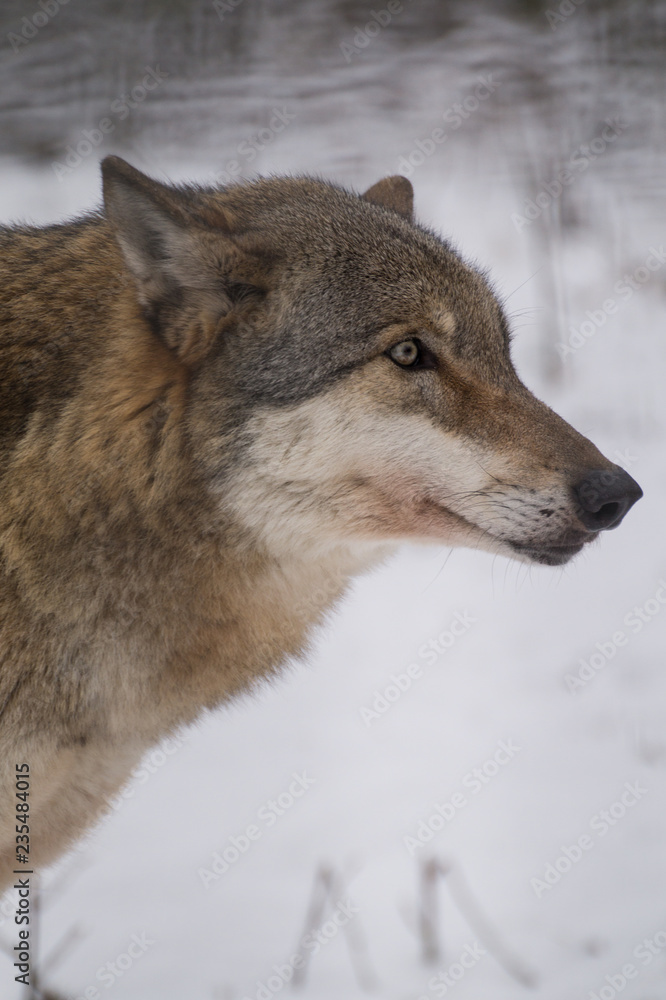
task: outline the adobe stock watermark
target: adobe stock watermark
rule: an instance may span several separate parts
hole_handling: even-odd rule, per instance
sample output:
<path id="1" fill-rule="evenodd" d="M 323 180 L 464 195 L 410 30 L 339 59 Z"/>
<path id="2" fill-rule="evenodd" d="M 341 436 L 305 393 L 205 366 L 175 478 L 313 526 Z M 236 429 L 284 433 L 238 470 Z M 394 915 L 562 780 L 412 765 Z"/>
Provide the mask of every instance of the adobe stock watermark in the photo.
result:
<path id="1" fill-rule="evenodd" d="M 468 772 L 461 780 L 462 790 L 457 790 L 444 802 L 434 804 L 432 813 L 426 818 L 418 821 L 414 835 L 405 835 L 402 840 L 408 853 L 412 858 L 419 849 L 432 841 L 436 834 L 448 826 L 456 815 L 469 804 L 470 798 L 479 794 L 522 748 L 516 745 L 511 739 L 500 740 L 494 753 L 479 766 Z"/>
<path id="2" fill-rule="evenodd" d="M 616 449 L 613 454 L 613 457 L 616 463 L 626 470 L 628 470 L 634 466 L 639 460 L 639 456 L 634 454 L 628 449 L 628 448 L 623 451 Z"/>
<path id="3" fill-rule="evenodd" d="M 163 767 L 174 754 L 191 739 L 189 733 L 183 732 L 165 738 L 145 755 L 140 764 L 132 773 L 128 782 L 116 796 L 109 800 L 110 807 L 115 811 L 119 810 L 127 800 L 133 798 L 138 788 L 146 783 L 150 777 Z"/>
<path id="4" fill-rule="evenodd" d="M 375 690 L 371 704 L 358 709 L 366 729 L 379 719 L 412 687 L 415 682 L 424 676 L 424 670 L 422 664 L 410 662 L 403 672 L 389 674 L 390 683 L 382 689 Z M 434 638 L 419 647 L 419 656 L 430 666 L 434 665 L 457 641 L 463 635 L 476 623 L 477 619 L 465 612 L 455 612 L 449 626 Z"/>
<path id="5" fill-rule="evenodd" d="M 487 955 L 487 951 L 482 947 L 478 941 L 467 944 L 456 960 L 447 967 L 440 970 L 428 980 L 427 986 L 430 991 L 440 998 L 448 995 L 450 990 L 462 980 L 469 970 L 473 968 Z M 428 996 L 422 995 L 417 1000 L 430 1000 Z"/>
<path id="6" fill-rule="evenodd" d="M 599 308 L 585 311 L 586 319 L 578 324 L 569 326 L 569 336 L 567 342 L 558 342 L 556 348 L 562 361 L 575 354 L 605 325 L 609 317 L 617 313 L 622 304 L 630 300 L 634 294 L 647 284 L 655 273 L 661 269 L 666 262 L 666 249 L 661 245 L 657 247 L 650 247 L 648 255 L 642 264 L 630 274 L 625 273 L 622 278 L 615 282 L 613 290 L 619 298 L 606 298 Z"/>
<path id="7" fill-rule="evenodd" d="M 146 932 L 132 934 L 126 949 L 112 960 L 99 967 L 95 974 L 95 980 L 103 986 L 105 990 L 111 989 L 131 968 L 156 942 L 148 937 Z M 91 984 L 75 997 L 70 993 L 66 1000 L 99 1000 L 103 995 L 99 986 Z"/>
<path id="8" fill-rule="evenodd" d="M 555 10 L 551 8 L 545 12 L 545 16 L 552 30 L 556 30 L 559 25 L 563 23 L 583 5 L 587 0 L 562 0 Z"/>
<path id="9" fill-rule="evenodd" d="M 11 46 L 14 53 L 18 53 L 38 34 L 39 30 L 47 25 L 58 13 L 62 7 L 68 4 L 70 0 L 37 0 L 37 9 L 30 17 L 24 16 L 21 20 L 21 26 L 18 32 L 8 32 L 7 39 Z"/>
<path id="10" fill-rule="evenodd" d="M 461 101 L 454 104 L 441 115 L 446 128 L 436 127 L 424 138 L 414 140 L 414 146 L 409 153 L 400 157 L 398 161 L 398 172 L 406 177 L 410 176 L 447 141 L 451 133 L 459 129 L 500 86 L 500 81 L 494 80 L 491 73 L 486 76 L 480 76 L 474 89 Z"/>
<path id="11" fill-rule="evenodd" d="M 664 957 L 663 953 L 666 946 L 666 930 L 659 930 L 650 938 L 645 938 L 632 950 L 632 957 L 638 961 L 625 963 L 618 972 L 606 975 L 602 986 L 590 991 L 588 995 L 588 1000 L 614 1000 L 626 987 L 632 981 L 639 977 L 644 968 L 652 964 L 656 957 Z"/>
<path id="12" fill-rule="evenodd" d="M 601 672 L 616 655 L 619 649 L 627 644 L 632 635 L 638 634 L 660 614 L 666 605 L 666 579 L 662 578 L 658 582 L 657 591 L 641 605 L 637 605 L 624 616 L 623 623 L 626 629 L 618 629 L 608 638 L 595 644 L 595 650 L 585 658 L 580 658 L 578 670 L 574 673 L 568 672 L 563 679 L 570 693 L 576 694 Z"/>
<path id="13" fill-rule="evenodd" d="M 364 26 L 357 26 L 351 41 L 344 41 L 340 43 L 340 49 L 347 64 L 351 64 L 353 57 L 365 51 L 374 39 L 387 27 L 392 23 L 393 19 L 404 11 L 406 5 L 400 0 L 388 0 L 386 6 L 379 11 L 371 10 L 369 18 Z M 406 0 L 408 4 L 413 0 Z"/>
<path id="14" fill-rule="evenodd" d="M 145 67 L 146 73 L 129 91 L 123 93 L 111 103 L 108 115 L 102 117 L 95 127 L 82 129 L 80 139 L 74 144 L 69 144 L 65 149 L 65 155 L 62 161 L 52 161 L 51 168 L 60 182 L 73 171 L 103 143 L 106 137 L 114 132 L 119 121 L 123 121 L 153 92 L 169 77 L 169 73 L 161 69 L 158 64 L 155 68 Z"/>
<path id="15" fill-rule="evenodd" d="M 227 14 L 232 13 L 245 1 L 243 0 L 214 0 L 213 7 L 217 13 L 220 21 L 224 21 Z"/>
<path id="16" fill-rule="evenodd" d="M 221 185 L 232 184 L 240 178 L 246 165 L 254 161 L 263 150 L 274 142 L 277 137 L 297 118 L 296 112 L 290 112 L 284 105 L 281 108 L 273 108 L 267 125 L 238 144 L 236 148 L 236 157 L 227 161 L 224 166 L 211 175 L 214 182 Z"/>
<path id="17" fill-rule="evenodd" d="M 307 791 L 316 781 L 304 771 L 300 773 L 294 772 L 289 786 L 274 799 L 267 800 L 257 811 L 257 823 L 250 823 L 240 834 L 228 837 L 226 845 L 212 855 L 209 868 L 199 867 L 197 873 L 204 888 L 208 890 L 213 883 L 217 881 L 248 852 L 253 843 L 261 839 L 267 829 L 273 827 L 280 817 L 292 808 L 296 801 L 304 796 Z"/>
<path id="18" fill-rule="evenodd" d="M 605 127 L 600 134 L 588 143 L 582 144 L 571 154 L 565 166 L 560 169 L 552 180 L 545 183 L 533 199 L 526 199 L 522 214 L 514 212 L 509 216 L 518 234 L 539 218 L 548 207 L 562 195 L 564 188 L 569 186 L 589 168 L 618 138 L 628 127 L 618 119 L 606 119 Z"/>
<path id="19" fill-rule="evenodd" d="M 530 878 L 530 885 L 539 899 L 562 880 L 563 876 L 570 872 L 597 843 L 591 833 L 583 833 L 573 844 L 560 846 L 560 855 L 552 862 L 547 863 L 541 877 Z M 591 817 L 588 826 L 599 839 L 605 837 L 649 791 L 637 781 L 632 784 L 627 782 L 618 798 L 610 806 Z"/>
<path id="20" fill-rule="evenodd" d="M 360 911 L 348 898 L 347 900 L 337 902 L 331 915 L 320 927 L 304 935 L 299 944 L 298 949 L 285 963 L 273 965 L 271 975 L 264 981 L 257 981 L 255 991 L 252 997 L 246 994 L 241 1000 L 270 1000 L 292 980 L 295 971 L 305 968 L 307 955 L 315 955 L 327 944 L 337 936 L 341 929 L 347 925 Z"/>

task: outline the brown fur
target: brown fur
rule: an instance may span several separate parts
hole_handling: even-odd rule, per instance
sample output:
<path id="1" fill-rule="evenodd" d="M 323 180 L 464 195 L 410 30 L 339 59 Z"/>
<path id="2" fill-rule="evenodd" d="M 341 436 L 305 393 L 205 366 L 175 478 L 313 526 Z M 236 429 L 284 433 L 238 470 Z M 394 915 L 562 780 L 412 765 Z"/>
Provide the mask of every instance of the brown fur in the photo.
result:
<path id="1" fill-rule="evenodd" d="M 32 863 L 52 861 L 98 816 L 143 752 L 166 733 L 232 696 L 307 648 L 308 638 L 344 591 L 351 576 L 374 564 L 402 537 L 476 545 L 511 554 L 507 546 L 523 542 L 559 561 L 590 537 L 576 517 L 570 488 L 589 469 L 614 468 L 584 439 L 521 386 L 510 362 L 505 319 L 486 281 L 443 243 L 411 221 L 411 186 L 401 178 L 386 178 L 361 197 L 311 179 L 276 179 L 219 191 L 166 188 L 114 159 L 105 168 L 106 213 L 60 227 L 4 230 L 0 242 L 0 888 L 14 867 L 14 763 L 31 764 Z M 392 346 L 416 334 L 438 354 L 437 371 L 407 374 L 386 357 Z"/>

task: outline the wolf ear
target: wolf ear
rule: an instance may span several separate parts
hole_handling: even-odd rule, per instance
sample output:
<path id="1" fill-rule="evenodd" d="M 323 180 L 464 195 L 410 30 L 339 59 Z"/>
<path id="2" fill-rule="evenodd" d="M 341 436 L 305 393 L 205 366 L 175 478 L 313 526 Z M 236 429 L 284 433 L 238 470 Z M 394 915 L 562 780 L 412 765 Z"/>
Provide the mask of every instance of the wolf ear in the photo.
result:
<path id="1" fill-rule="evenodd" d="M 150 318 L 171 346 L 177 346 L 179 317 L 189 307 L 220 317 L 230 310 L 235 282 L 248 279 L 237 276 L 248 269 L 248 259 L 232 238 L 230 221 L 223 208 L 206 206 L 204 219 L 192 195 L 164 185 L 146 176 L 118 157 L 108 156 L 102 164 L 105 213 L 135 283 L 140 301 Z"/>
<path id="2" fill-rule="evenodd" d="M 127 265 L 135 281 L 142 305 L 153 307 L 196 278 L 192 258 L 195 246 L 187 224 L 187 213 L 184 199 L 178 193 L 149 178 L 118 157 L 108 156 L 102 163 L 104 204 L 106 217 L 112 228 Z"/>
<path id="3" fill-rule="evenodd" d="M 411 182 L 405 177 L 398 175 L 394 175 L 382 179 L 369 188 L 362 196 L 364 200 L 393 211 L 410 221 L 413 221 L 413 208 L 414 194 Z"/>

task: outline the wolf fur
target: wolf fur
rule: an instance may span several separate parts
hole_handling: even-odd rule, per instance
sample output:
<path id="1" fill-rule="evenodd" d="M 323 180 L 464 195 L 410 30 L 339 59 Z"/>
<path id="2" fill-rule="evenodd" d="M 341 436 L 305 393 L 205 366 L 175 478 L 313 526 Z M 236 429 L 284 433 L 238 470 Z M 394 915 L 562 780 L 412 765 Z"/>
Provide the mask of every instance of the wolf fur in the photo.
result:
<path id="1" fill-rule="evenodd" d="M 31 864 L 55 860 L 97 818 L 146 750 L 163 736 L 246 689 L 307 647 L 312 632 L 339 600 L 352 577 L 374 565 L 404 539 L 480 547 L 530 561 L 562 564 L 599 531 L 582 521 L 574 488 L 590 470 L 617 475 L 616 467 L 524 387 L 511 364 L 507 320 L 487 280 L 441 239 L 412 220 L 412 186 L 403 178 L 386 178 L 362 196 L 312 178 L 263 179 L 224 189 L 168 186 L 149 179 L 116 157 L 104 161 L 104 211 L 59 226 L 6 228 L 0 237 L 0 889 L 15 867 L 14 773 L 17 762 L 31 766 Z M 400 358 L 417 350 L 420 363 L 406 366 Z"/>

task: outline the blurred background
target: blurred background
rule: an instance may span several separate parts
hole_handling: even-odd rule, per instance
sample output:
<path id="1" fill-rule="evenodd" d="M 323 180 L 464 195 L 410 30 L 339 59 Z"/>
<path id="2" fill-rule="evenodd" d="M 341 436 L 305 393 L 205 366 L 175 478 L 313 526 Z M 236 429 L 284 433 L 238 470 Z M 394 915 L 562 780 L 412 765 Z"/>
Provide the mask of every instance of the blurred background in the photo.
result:
<path id="1" fill-rule="evenodd" d="M 44 881 L 39 964 L 44 988 L 67 998 L 115 996 L 138 1000 L 269 1000 L 278 994 L 325 1000 L 374 996 L 388 1000 L 562 998 L 666 999 L 666 643 L 666 542 L 663 519 L 666 348 L 663 328 L 666 287 L 666 2 L 381 0 L 373 3 L 273 0 L 87 0 L 4 0 L 0 14 L 0 209 L 3 221 L 54 222 L 100 205 L 99 159 L 115 152 L 156 178 L 219 184 L 269 173 L 311 173 L 362 190 L 387 173 L 411 176 L 419 219 L 451 238 L 466 256 L 488 270 L 513 319 L 516 364 L 527 384 L 640 482 L 646 496 L 621 526 L 564 569 L 531 568 L 475 552 L 406 547 L 385 567 L 357 583 L 340 613 L 319 636 L 313 654 L 257 696 L 208 716 L 196 727 L 152 752 L 100 827 Z M 9 1000 L 25 995 L 12 981 L 13 900 L 0 902 L 0 993 Z"/>

